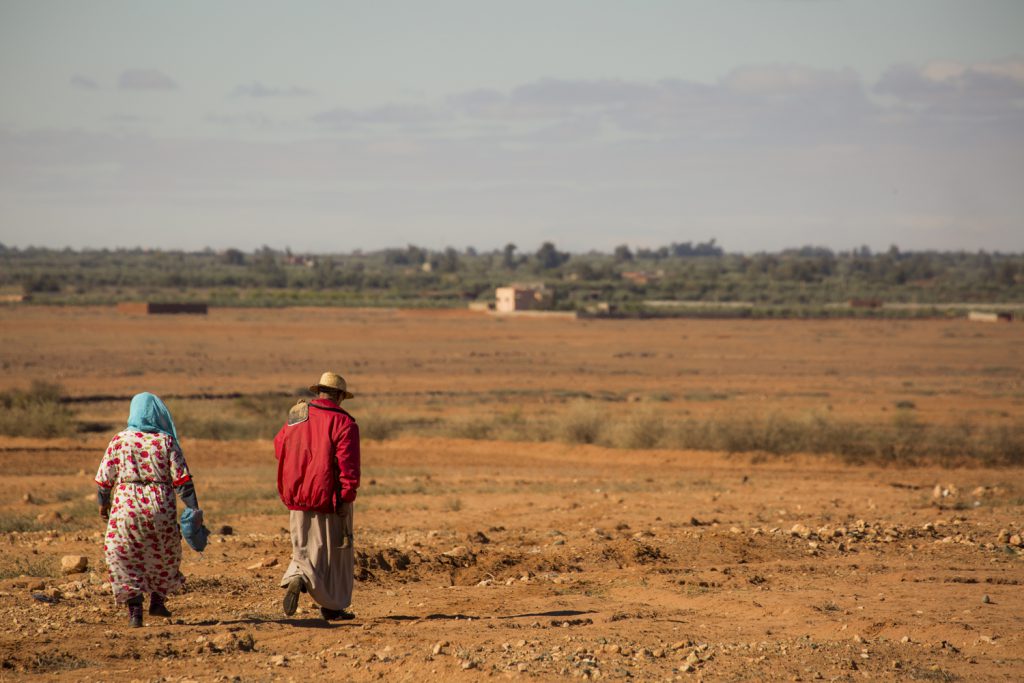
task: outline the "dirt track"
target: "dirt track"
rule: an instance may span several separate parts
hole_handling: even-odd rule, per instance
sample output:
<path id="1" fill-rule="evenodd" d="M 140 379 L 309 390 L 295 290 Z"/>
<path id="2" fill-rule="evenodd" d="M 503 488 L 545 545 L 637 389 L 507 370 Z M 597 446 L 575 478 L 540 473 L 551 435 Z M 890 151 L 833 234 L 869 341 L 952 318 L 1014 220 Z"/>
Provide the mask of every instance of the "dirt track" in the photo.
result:
<path id="1" fill-rule="evenodd" d="M 173 598 L 171 623 L 150 619 L 143 630 L 130 630 L 102 584 L 102 572 L 42 582 L 62 594 L 53 606 L 30 598 L 31 579 L 7 579 L 1 596 L 5 676 L 40 672 L 56 677 L 109 679 L 115 672 L 144 680 L 168 675 L 213 680 L 219 675 L 303 680 L 322 673 L 359 679 L 420 680 L 438 673 L 474 678 L 496 674 L 547 678 L 567 674 L 650 680 L 694 676 L 712 680 L 783 678 L 850 680 L 889 678 L 909 680 L 1016 679 L 1021 667 L 1024 568 L 1019 555 L 996 541 L 999 530 L 1021 520 L 1021 471 L 877 470 L 803 459 L 762 463 L 698 453 L 607 451 L 590 447 L 407 440 L 367 445 L 367 484 L 357 509 L 362 573 L 356 589 L 356 622 L 327 626 L 307 602 L 293 620 L 281 616 L 276 584 L 288 555 L 285 512 L 274 509 L 269 443 L 186 443 L 208 515 L 234 526 L 234 536 L 217 537 L 202 559 L 187 550 L 183 568 L 192 581 L 188 593 Z M 48 477 L 30 474 L 41 455 L 8 451 L 4 456 L 3 500 L 29 489 L 42 501 L 32 511 L 61 510 L 60 491 L 89 492 L 88 477 L 76 474 L 94 461 L 91 452 L 54 454 L 61 462 Z M 80 552 L 102 568 L 95 530 L 9 534 L 5 561 Z M 932 486 L 953 483 L 962 494 L 934 502 Z M 279 561 L 273 568 L 247 569 L 266 559 Z"/>
<path id="2" fill-rule="evenodd" d="M 90 481 L 107 436 L 52 441 L 0 438 L 0 512 L 5 519 L 51 517 L 53 530 L 4 533 L 0 588 L 0 680 L 37 676 L 67 680 L 291 679 L 420 680 L 434 677 L 551 679 L 566 676 L 643 680 L 1019 680 L 1024 666 L 1024 559 L 998 535 L 1024 527 L 1024 470 L 850 467 L 828 458 L 755 458 L 682 451 L 631 451 L 567 445 L 406 438 L 364 445 L 364 484 L 355 510 L 361 573 L 356 589 L 354 622 L 327 625 L 306 601 L 294 619 L 281 616 L 278 580 L 289 555 L 285 514 L 276 499 L 270 442 L 183 440 L 210 526 L 232 525 L 234 534 L 216 537 L 203 557 L 184 551 L 189 590 L 170 599 L 174 618 L 131 631 L 106 591 Z M 548 369 L 528 381 L 540 391 L 573 386 L 573 369 L 583 362 L 591 370 L 577 378 L 589 390 L 686 392 L 736 386 L 728 401 L 689 403 L 694 409 L 728 410 L 750 401 L 800 411 L 805 392 L 828 392 L 838 411 L 878 411 L 914 387 L 921 414 L 941 421 L 968 410 L 993 420 L 1020 416 L 1019 369 L 1010 365 L 1020 347 L 1019 330 L 955 323 L 819 323 L 746 327 L 734 322 L 646 327 L 641 339 L 624 326 L 580 333 L 563 323 L 483 322 L 374 313 L 400 321 L 368 323 L 361 364 L 348 373 L 352 383 L 414 393 L 445 379 L 456 389 L 514 386 L 520 362 Z M 265 370 L 272 388 L 289 388 L 320 370 L 315 340 L 294 341 L 295 364 L 273 371 L 282 358 L 266 356 L 286 332 L 265 312 L 228 312 L 221 321 L 119 321 L 104 311 L 59 311 L 43 317 L 33 310 L 3 316 L 5 385 L 21 386 L 59 358 L 63 382 L 75 393 L 259 388 Z M 129 348 L 128 333 L 157 366 L 180 368 L 170 374 L 108 376 Z M 93 572 L 65 577 L 41 576 L 67 553 L 87 554 Z M 536 354 L 511 366 L 482 362 L 473 354 L 516 351 Z M 262 325 L 271 341 L 237 342 Z M 335 331 L 345 340 L 354 322 L 337 318 Z M 705 363 L 667 376 L 657 368 L 695 363 Z M 77 324 L 74 340 L 45 336 Z M 644 341 L 663 363 L 637 355 Z M 668 349 L 687 333 L 688 354 Z M 392 350 L 398 360 L 391 369 L 378 365 Z M 933 498 L 936 483 L 950 495 Z"/>

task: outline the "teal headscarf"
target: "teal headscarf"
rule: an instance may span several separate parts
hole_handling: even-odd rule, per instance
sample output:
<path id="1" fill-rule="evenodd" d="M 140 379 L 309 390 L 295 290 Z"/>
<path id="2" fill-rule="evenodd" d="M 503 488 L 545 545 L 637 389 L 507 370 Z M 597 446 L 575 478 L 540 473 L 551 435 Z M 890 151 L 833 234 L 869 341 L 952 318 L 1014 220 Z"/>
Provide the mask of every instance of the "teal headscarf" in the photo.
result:
<path id="1" fill-rule="evenodd" d="M 131 399 L 130 412 L 127 425 L 131 428 L 146 432 L 161 432 L 172 436 L 177 443 L 178 438 L 175 426 L 169 410 L 160 398 L 151 393 L 145 392 L 136 395 Z"/>

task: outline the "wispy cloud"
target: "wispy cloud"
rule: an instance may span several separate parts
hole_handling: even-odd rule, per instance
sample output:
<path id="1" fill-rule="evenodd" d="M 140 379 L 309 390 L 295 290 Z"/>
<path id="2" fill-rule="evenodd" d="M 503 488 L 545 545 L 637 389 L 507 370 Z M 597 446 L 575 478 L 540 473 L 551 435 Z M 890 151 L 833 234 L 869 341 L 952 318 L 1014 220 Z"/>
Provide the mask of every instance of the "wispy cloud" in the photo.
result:
<path id="1" fill-rule="evenodd" d="M 902 64 L 893 66 L 884 73 L 875 88 L 875 92 L 910 102 L 922 104 L 946 104 L 1011 103 L 1024 97 L 1024 59 L 1015 58 L 1000 61 L 979 63 L 970 65 L 956 62 L 933 62 L 923 65 Z"/>
<path id="2" fill-rule="evenodd" d="M 79 74 L 74 74 L 69 80 L 70 85 L 77 88 L 87 90 L 95 90 L 99 89 L 99 84 L 90 77 Z"/>
<path id="3" fill-rule="evenodd" d="M 198 245 L 215 233 L 243 244 L 279 243 L 282 224 L 301 224 L 311 246 L 334 238 L 346 248 L 404 244 L 413 224 L 440 243 L 504 244 L 511 233 L 526 243 L 553 239 L 563 248 L 609 247 L 634 234 L 653 244 L 714 235 L 731 249 L 757 249 L 817 243 L 828 233 L 833 245 L 868 243 L 880 247 L 1022 249 L 1018 218 L 1024 214 L 1022 152 L 1024 67 L 1018 59 L 979 64 L 941 63 L 895 66 L 873 83 L 854 72 L 785 65 L 749 65 L 708 84 L 684 80 L 541 79 L 510 88 L 467 90 L 432 102 L 395 102 L 366 107 L 337 106 L 291 120 L 229 109 L 206 116 L 208 123 L 224 127 L 203 139 L 174 137 L 126 124 L 107 135 L 77 131 L 0 131 L 0 210 L 30 226 L 34 220 L 79 226 L 87 213 L 102 244 L 109 225 L 133 226 L 140 205 L 165 226 L 189 225 L 176 236 Z"/>
<path id="4" fill-rule="evenodd" d="M 251 82 L 253 83 L 239 85 L 230 94 L 235 97 L 270 98 L 295 97 L 306 97 L 315 94 L 313 90 L 295 85 L 281 87 L 275 86 L 269 86 L 259 82 Z"/>
<path id="5" fill-rule="evenodd" d="M 244 127 L 262 129 L 266 129 L 271 127 L 275 124 L 270 117 L 264 114 L 256 112 L 236 114 L 218 114 L 214 113 L 208 114 L 205 118 L 206 122 L 220 126 L 233 128 L 238 127 Z"/>
<path id="6" fill-rule="evenodd" d="M 318 113 L 311 117 L 314 122 L 330 128 L 345 129 L 367 125 L 415 125 L 433 122 L 443 118 L 444 114 L 436 108 L 428 106 L 396 103 L 363 109 L 355 109 L 340 107 Z"/>
<path id="7" fill-rule="evenodd" d="M 118 81 L 118 87 L 123 90 L 173 90 L 178 89 L 178 84 L 167 75 L 158 70 L 152 69 L 130 69 L 122 72 Z"/>

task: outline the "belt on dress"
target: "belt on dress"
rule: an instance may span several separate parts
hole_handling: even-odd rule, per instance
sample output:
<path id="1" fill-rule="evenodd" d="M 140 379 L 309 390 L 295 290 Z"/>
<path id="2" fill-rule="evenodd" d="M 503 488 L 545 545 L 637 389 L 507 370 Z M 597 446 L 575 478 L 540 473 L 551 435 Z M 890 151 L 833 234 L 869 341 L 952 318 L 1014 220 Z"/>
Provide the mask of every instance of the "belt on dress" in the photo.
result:
<path id="1" fill-rule="evenodd" d="M 172 482 L 165 480 L 120 480 L 119 479 L 120 483 L 129 484 L 143 484 L 164 485 L 171 486 Z"/>

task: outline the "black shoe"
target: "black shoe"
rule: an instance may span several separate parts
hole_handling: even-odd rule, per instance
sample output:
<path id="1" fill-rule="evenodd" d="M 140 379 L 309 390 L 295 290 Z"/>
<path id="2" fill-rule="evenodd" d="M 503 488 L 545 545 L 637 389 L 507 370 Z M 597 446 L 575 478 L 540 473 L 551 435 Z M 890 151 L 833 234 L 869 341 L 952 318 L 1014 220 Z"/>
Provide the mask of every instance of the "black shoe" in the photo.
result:
<path id="1" fill-rule="evenodd" d="M 282 603 L 283 611 L 286 616 L 291 616 L 295 614 L 298 606 L 299 597 L 304 588 L 304 580 L 300 577 L 295 577 L 289 583 Z"/>
<path id="2" fill-rule="evenodd" d="M 329 621 L 338 620 L 351 620 L 355 618 L 354 613 L 344 610 L 337 610 L 321 607 L 320 610 L 322 618 Z"/>
<path id="3" fill-rule="evenodd" d="M 129 613 L 129 626 L 135 628 L 143 626 L 143 616 L 142 612 L 143 602 L 143 598 L 141 594 L 126 601 Z"/>
<path id="4" fill-rule="evenodd" d="M 150 598 L 149 615 L 167 618 L 171 617 L 171 614 L 166 606 L 164 596 L 158 593 L 153 593 Z"/>

